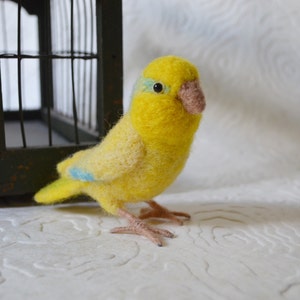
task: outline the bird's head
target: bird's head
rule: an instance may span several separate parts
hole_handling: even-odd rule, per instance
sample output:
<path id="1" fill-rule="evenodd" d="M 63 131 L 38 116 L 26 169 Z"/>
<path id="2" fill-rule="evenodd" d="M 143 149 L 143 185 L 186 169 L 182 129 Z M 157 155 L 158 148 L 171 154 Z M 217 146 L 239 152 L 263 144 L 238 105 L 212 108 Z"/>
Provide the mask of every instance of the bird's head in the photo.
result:
<path id="1" fill-rule="evenodd" d="M 205 107 L 205 98 L 199 83 L 199 75 L 196 67 L 186 60 L 175 56 L 165 56 L 153 60 L 144 70 L 137 82 L 134 90 L 130 113 L 134 123 L 138 128 L 153 130 L 163 126 L 167 132 L 167 128 L 177 127 L 182 128 L 185 133 L 188 127 L 197 127 L 201 118 L 201 114 Z M 192 129 L 194 132 L 196 129 Z"/>

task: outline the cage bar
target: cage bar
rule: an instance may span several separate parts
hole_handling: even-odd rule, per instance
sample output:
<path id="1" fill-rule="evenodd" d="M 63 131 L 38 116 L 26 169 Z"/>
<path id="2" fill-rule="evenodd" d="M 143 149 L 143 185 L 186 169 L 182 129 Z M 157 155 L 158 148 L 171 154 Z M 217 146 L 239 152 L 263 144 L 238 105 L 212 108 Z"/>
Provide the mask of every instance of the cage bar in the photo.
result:
<path id="1" fill-rule="evenodd" d="M 122 17 L 122 10 L 121 1 L 116 1 L 104 0 L 96 2 L 97 12 L 97 32 L 102 38 L 97 40 L 98 55 L 99 59 L 97 83 L 98 93 L 101 99 L 105 99 L 110 98 L 114 90 L 114 96 L 112 101 L 98 101 L 97 104 L 98 127 L 103 137 L 123 112 L 122 107 L 122 91 L 118 88 L 122 83 L 122 78 L 119 77 L 123 70 L 122 61 L 122 52 L 119 44 L 122 39 Z"/>
<path id="2" fill-rule="evenodd" d="M 4 151 L 6 148 L 5 135 L 4 118 L 3 103 L 2 92 L 2 88 L 1 71 L 1 60 L 0 63 L 0 151 Z"/>
<path id="3" fill-rule="evenodd" d="M 17 77 L 18 83 L 18 100 L 19 110 L 20 126 L 22 139 L 23 147 L 26 148 L 26 140 L 24 123 L 23 108 L 22 87 L 22 73 L 21 62 L 22 58 L 21 53 L 21 0 L 19 0 L 18 11 L 18 35 L 17 39 L 18 65 L 18 79 Z"/>

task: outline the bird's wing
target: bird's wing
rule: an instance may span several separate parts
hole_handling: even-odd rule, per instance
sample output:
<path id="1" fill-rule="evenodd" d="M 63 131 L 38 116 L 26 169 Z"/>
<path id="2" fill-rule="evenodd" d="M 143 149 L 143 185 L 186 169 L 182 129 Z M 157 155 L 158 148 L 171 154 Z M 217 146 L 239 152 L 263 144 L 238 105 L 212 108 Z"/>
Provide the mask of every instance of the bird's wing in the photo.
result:
<path id="1" fill-rule="evenodd" d="M 71 178 L 83 181 L 90 181 L 88 182 L 96 181 L 109 182 L 130 172 L 136 168 L 143 160 L 145 153 L 145 147 L 139 135 L 132 126 L 129 117 L 125 116 L 118 123 L 109 133 L 101 143 L 88 151 L 83 155 L 80 156 L 68 169 L 68 174 Z"/>

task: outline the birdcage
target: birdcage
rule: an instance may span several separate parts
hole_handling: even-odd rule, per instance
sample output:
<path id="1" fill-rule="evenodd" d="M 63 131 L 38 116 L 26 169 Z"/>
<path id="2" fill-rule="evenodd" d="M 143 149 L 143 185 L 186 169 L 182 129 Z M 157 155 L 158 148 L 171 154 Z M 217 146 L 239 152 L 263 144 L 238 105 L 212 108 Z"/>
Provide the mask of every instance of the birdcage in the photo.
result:
<path id="1" fill-rule="evenodd" d="M 31 194 L 56 177 L 55 164 L 73 152 L 97 143 L 122 114 L 122 0 L 0 0 L 0 174 L 0 196 L 5 197 L 14 195 Z"/>

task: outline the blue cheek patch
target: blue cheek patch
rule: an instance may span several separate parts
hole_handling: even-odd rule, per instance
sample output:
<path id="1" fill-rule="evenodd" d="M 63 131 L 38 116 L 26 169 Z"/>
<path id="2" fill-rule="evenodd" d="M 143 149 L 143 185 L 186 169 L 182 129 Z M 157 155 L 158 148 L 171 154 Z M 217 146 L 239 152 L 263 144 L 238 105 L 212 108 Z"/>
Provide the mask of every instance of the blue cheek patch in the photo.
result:
<path id="1" fill-rule="evenodd" d="M 161 94 L 168 94 L 170 91 L 170 87 L 163 84 L 163 83 L 153 79 L 149 78 L 140 77 L 135 84 L 133 95 L 138 92 L 144 92 L 155 93 L 153 90 L 153 88 L 154 84 L 158 82 L 162 84 L 163 88 Z"/>
<path id="2" fill-rule="evenodd" d="M 95 181 L 95 180 L 94 176 L 90 173 L 82 170 L 78 168 L 72 168 L 69 170 L 69 174 L 70 174 L 72 178 L 83 181 L 87 181 L 92 182 L 90 181 Z"/>

